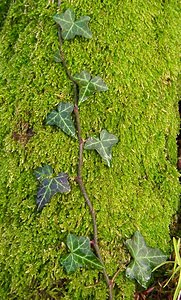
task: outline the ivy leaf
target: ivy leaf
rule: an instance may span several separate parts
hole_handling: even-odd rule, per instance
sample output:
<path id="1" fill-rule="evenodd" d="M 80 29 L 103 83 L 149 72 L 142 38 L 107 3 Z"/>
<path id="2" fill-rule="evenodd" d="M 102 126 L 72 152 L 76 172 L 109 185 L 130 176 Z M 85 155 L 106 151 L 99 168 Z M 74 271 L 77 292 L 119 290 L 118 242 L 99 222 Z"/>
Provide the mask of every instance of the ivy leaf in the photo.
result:
<path id="1" fill-rule="evenodd" d="M 133 257 L 133 260 L 129 265 L 126 270 L 126 276 L 131 279 L 136 279 L 139 284 L 145 288 L 147 288 L 149 281 L 151 277 L 152 269 L 167 260 L 167 256 L 163 254 L 164 253 L 160 250 L 155 248 L 147 247 L 143 237 L 140 232 L 137 231 L 132 238 L 126 241 L 126 245 L 130 252 L 132 257 Z"/>
<path id="2" fill-rule="evenodd" d="M 53 171 L 52 167 L 48 165 L 44 165 L 43 167 L 38 167 L 34 172 L 35 175 L 38 181 L 39 180 L 41 182 L 46 178 L 51 177 L 53 175 Z"/>
<path id="3" fill-rule="evenodd" d="M 40 210 L 49 202 L 53 195 L 54 195 L 58 192 L 63 193 L 69 192 L 70 190 L 70 186 L 68 180 L 68 175 L 65 173 L 59 173 L 58 176 L 53 177 L 53 170 L 50 166 L 46 165 L 47 166 L 37 168 L 34 173 L 40 183 L 38 190 L 36 201 L 38 206 L 37 208 L 38 212 Z"/>
<path id="4" fill-rule="evenodd" d="M 103 268 L 103 266 L 99 260 L 92 251 L 90 247 L 90 242 L 89 238 L 85 237 L 77 237 L 76 235 L 72 234 L 68 234 L 67 239 L 67 245 L 70 251 L 70 253 L 63 258 L 61 259 L 61 263 L 65 268 L 67 272 L 68 273 L 76 271 L 79 267 L 83 267 L 84 266 L 89 265 L 100 268 Z"/>
<path id="5" fill-rule="evenodd" d="M 75 137 L 75 129 L 71 116 L 71 114 L 74 108 L 73 104 L 69 103 L 65 103 L 63 102 L 58 105 L 58 111 L 54 110 L 48 114 L 47 118 L 46 119 L 46 124 L 51 125 L 55 125 L 59 127 L 61 129 L 68 135 Z"/>
<path id="6" fill-rule="evenodd" d="M 106 130 L 102 130 L 100 134 L 100 139 L 98 138 L 92 137 L 88 138 L 84 146 L 85 149 L 95 149 L 100 155 L 109 167 L 110 167 L 110 162 L 112 158 L 112 153 L 111 155 L 112 149 L 112 148 L 118 141 L 117 137 L 112 134 L 108 133 Z"/>
<path id="7" fill-rule="evenodd" d="M 89 96 L 93 94 L 97 91 L 107 91 L 108 89 L 107 85 L 105 83 L 102 79 L 101 77 L 97 76 L 93 78 L 91 76 L 87 71 L 83 71 L 79 74 L 75 74 L 74 78 L 79 85 L 79 103 L 84 102 L 88 97 Z"/>
<path id="8" fill-rule="evenodd" d="M 68 39 L 66 40 L 73 39 L 76 35 L 85 37 L 86 38 L 91 38 L 92 36 L 92 34 L 88 26 L 88 22 L 90 21 L 90 17 L 89 16 L 85 16 L 81 17 L 76 21 L 75 20 L 75 16 L 74 12 L 70 9 L 67 9 L 65 12 L 59 15 L 60 14 L 57 14 L 53 17 L 54 21 L 60 25 L 62 30 L 62 35 L 63 39 Z"/>

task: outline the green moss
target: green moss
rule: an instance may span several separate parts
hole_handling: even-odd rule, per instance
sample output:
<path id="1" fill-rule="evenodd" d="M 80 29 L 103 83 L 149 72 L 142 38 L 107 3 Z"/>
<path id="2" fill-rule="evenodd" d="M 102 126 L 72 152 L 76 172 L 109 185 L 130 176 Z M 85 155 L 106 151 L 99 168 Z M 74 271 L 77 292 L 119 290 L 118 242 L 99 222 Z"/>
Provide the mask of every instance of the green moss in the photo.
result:
<path id="1" fill-rule="evenodd" d="M 108 169 L 96 153 L 87 151 L 84 160 L 84 176 L 87 188 L 97 213 L 100 246 L 109 274 L 113 275 L 119 264 L 123 270 L 116 280 L 115 299 L 133 300 L 134 284 L 125 278 L 124 269 L 128 256 L 124 246 L 125 239 L 130 237 L 138 228 L 150 246 L 158 247 L 168 253 L 170 249 L 169 225 L 178 207 L 180 188 L 176 168 L 177 152 L 175 139 L 179 128 L 177 80 L 179 69 L 179 8 L 176 1 L 90 1 L 80 0 L 76 1 L 63 1 L 62 11 L 69 7 L 74 8 L 78 16 L 87 14 L 91 17 L 90 26 L 94 37 L 89 41 L 77 38 L 73 41 L 64 43 L 64 48 L 69 65 L 73 73 L 86 69 L 94 75 L 100 75 L 109 87 L 109 92 L 96 94 L 81 106 L 81 115 L 84 138 L 105 128 L 119 137 L 119 144 L 113 150 L 112 168 Z M 99 272 L 95 270 L 83 270 L 67 276 L 60 265 L 59 260 L 65 249 L 64 243 L 68 232 L 92 237 L 92 228 L 90 216 L 78 189 L 72 181 L 72 193 L 66 196 L 56 195 L 43 211 L 37 215 L 35 201 L 37 183 L 33 175 L 33 169 L 45 163 L 52 165 L 56 172 L 68 172 L 71 178 L 75 177 L 77 162 L 77 143 L 60 131 L 49 126 L 45 126 L 43 122 L 47 114 L 51 110 L 61 101 L 71 101 L 72 90 L 61 65 L 53 63 L 53 55 L 58 46 L 56 27 L 52 19 L 56 11 L 56 4 L 50 6 L 46 1 L 18 0 L 10 5 L 7 15 L 3 20 L 0 41 L 0 99 L 1 103 L 0 114 L 1 119 L 0 138 L 0 167 L 1 171 L 0 184 L 1 193 L 0 202 L 0 229 L 1 233 L 0 252 L 0 295 L 2 300 L 11 299 L 71 299 L 106 299 L 106 287 Z M 33 129 L 34 134 L 25 145 L 13 137 L 24 121 Z"/>
<path id="2" fill-rule="evenodd" d="M 11 1 L 12 0 L 1 0 L 0 5 L 0 31 L 2 27 L 6 16 L 8 12 Z"/>

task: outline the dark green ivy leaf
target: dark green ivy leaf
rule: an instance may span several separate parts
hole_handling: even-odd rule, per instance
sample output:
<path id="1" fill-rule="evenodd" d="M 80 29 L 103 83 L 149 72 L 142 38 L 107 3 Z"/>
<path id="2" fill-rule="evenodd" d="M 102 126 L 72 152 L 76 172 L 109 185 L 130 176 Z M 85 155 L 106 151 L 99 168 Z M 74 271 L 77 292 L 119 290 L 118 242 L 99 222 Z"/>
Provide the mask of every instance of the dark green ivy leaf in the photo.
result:
<path id="1" fill-rule="evenodd" d="M 75 16 L 74 12 L 70 9 L 67 9 L 65 12 L 59 15 L 60 14 L 57 14 L 53 17 L 54 21 L 60 25 L 62 30 L 62 35 L 63 39 L 73 39 L 76 35 L 85 37 L 86 38 L 91 38 L 92 36 L 92 34 L 88 26 L 88 22 L 90 21 L 90 17 L 86 16 L 80 17 L 76 22 L 75 20 Z"/>
<path id="2" fill-rule="evenodd" d="M 52 167 L 48 165 L 44 165 L 43 167 L 38 167 L 34 172 L 35 175 L 38 181 L 39 180 L 41 182 L 46 178 L 48 178 L 52 176 L 53 175 L 53 171 Z"/>
<path id="3" fill-rule="evenodd" d="M 126 270 L 126 276 L 131 279 L 136 279 L 139 284 L 145 288 L 147 288 L 147 286 L 151 277 L 152 269 L 167 260 L 167 256 L 160 250 L 155 248 L 147 247 L 143 237 L 140 232 L 137 231 L 132 238 L 126 241 L 126 245 L 130 252 L 132 257 L 133 257 L 133 260 L 129 265 Z"/>
<path id="4" fill-rule="evenodd" d="M 58 192 L 63 193 L 69 192 L 70 190 L 70 186 L 68 180 L 68 175 L 65 173 L 59 173 L 58 176 L 53 176 L 53 170 L 50 166 L 46 165 L 45 166 L 37 168 L 35 171 L 35 175 L 39 181 L 40 183 L 38 190 L 36 202 L 37 202 L 37 210 L 40 210 L 49 202 L 53 195 L 54 195 Z"/>
<path id="5" fill-rule="evenodd" d="M 88 138 L 84 146 L 85 149 L 95 149 L 100 155 L 109 167 L 110 167 L 110 162 L 112 158 L 112 147 L 118 142 L 118 138 L 112 134 L 108 133 L 106 130 L 102 130 L 100 134 L 100 139 L 98 138 L 92 137 Z"/>
<path id="6" fill-rule="evenodd" d="M 98 76 L 91 78 L 91 76 L 87 71 L 83 71 L 79 74 L 75 74 L 74 78 L 79 85 L 79 103 L 84 102 L 88 97 L 89 96 L 93 94 L 97 91 L 107 91 L 108 89 L 108 88 L 104 81 Z"/>
<path id="7" fill-rule="evenodd" d="M 90 242 L 89 238 L 85 237 L 77 237 L 77 236 L 73 234 L 69 234 L 67 237 L 67 245 L 70 251 L 71 252 L 67 255 L 62 259 L 61 258 L 61 263 L 65 268 L 67 272 L 68 273 L 73 272 L 77 270 L 77 268 L 89 265 L 100 268 L 103 268 L 102 264 L 92 251 L 90 247 Z"/>
<path id="8" fill-rule="evenodd" d="M 73 104 L 69 103 L 63 103 L 63 102 L 58 105 L 58 111 L 54 110 L 48 114 L 47 118 L 46 119 L 46 124 L 51 125 L 55 125 L 59 127 L 61 129 L 68 135 L 75 137 L 75 129 L 71 116 L 71 114 L 74 108 Z"/>

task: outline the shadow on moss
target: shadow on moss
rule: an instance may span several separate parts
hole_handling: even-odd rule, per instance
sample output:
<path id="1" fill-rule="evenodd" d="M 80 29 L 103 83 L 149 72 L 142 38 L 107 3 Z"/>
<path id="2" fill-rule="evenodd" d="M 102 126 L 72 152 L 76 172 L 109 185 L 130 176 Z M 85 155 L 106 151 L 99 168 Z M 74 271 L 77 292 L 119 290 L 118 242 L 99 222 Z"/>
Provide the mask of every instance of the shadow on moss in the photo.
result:
<path id="1" fill-rule="evenodd" d="M 0 4 L 0 31 L 3 26 L 4 22 L 9 10 L 10 5 L 12 0 L 3 0 Z"/>

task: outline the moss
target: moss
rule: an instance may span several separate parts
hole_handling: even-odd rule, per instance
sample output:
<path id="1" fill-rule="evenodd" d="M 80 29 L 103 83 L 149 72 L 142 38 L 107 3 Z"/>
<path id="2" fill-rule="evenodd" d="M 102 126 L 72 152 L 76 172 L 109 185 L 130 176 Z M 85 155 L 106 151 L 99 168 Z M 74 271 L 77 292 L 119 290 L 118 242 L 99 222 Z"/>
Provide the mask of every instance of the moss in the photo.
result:
<path id="1" fill-rule="evenodd" d="M 94 37 L 89 41 L 77 38 L 73 41 L 64 43 L 64 48 L 69 65 L 73 73 L 86 69 L 103 77 L 109 87 L 109 92 L 96 94 L 80 108 L 84 138 L 105 128 L 119 137 L 119 145 L 113 149 L 112 167 L 108 169 L 96 153 L 85 152 L 84 167 L 84 176 L 87 188 L 96 209 L 100 244 L 109 275 L 113 275 L 119 264 L 123 269 L 116 281 L 115 299 L 133 300 L 134 284 L 125 278 L 124 269 L 128 256 L 123 242 L 139 229 L 150 246 L 158 247 L 168 253 L 170 248 L 169 224 L 178 207 L 180 188 L 176 168 L 177 152 L 175 139 L 179 128 L 177 80 L 179 68 L 179 8 L 176 1 L 103 1 L 72 0 L 62 2 L 62 10 L 72 6 L 78 16 L 88 14 L 91 18 L 90 26 Z M 36 214 L 35 203 L 37 184 L 33 174 L 34 169 L 44 163 L 52 165 L 56 172 L 68 172 L 71 178 L 75 177 L 77 162 L 77 143 L 58 130 L 44 125 L 44 120 L 48 112 L 56 106 L 59 101 L 71 101 L 72 90 L 61 65 L 53 63 L 53 54 L 58 46 L 56 27 L 51 17 L 56 13 L 56 4 L 47 5 L 46 1 L 19 0 L 11 3 L 2 24 L 0 48 L 1 57 L 0 64 L 1 125 L 0 132 L 1 173 L 0 182 L 1 193 L 0 202 L 0 226 L 1 230 L 0 257 L 0 291 L 1 299 L 82 299 L 106 299 L 106 287 L 99 272 L 95 270 L 81 270 L 67 277 L 59 263 L 61 255 L 65 253 L 65 239 L 68 232 L 92 237 L 92 228 L 90 216 L 78 189 L 72 181 L 72 193 L 66 196 L 56 195 L 41 213 Z M 28 123 L 34 134 L 25 145 L 12 137 L 21 122 Z"/>
<path id="2" fill-rule="evenodd" d="M 7 14 L 10 6 L 11 0 L 2 0 L 0 4 L 0 31 L 2 27 Z"/>

